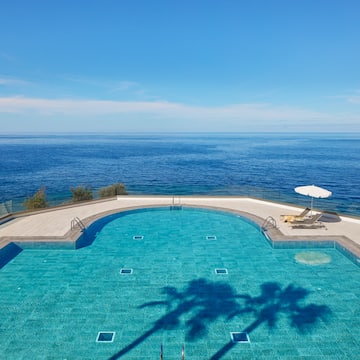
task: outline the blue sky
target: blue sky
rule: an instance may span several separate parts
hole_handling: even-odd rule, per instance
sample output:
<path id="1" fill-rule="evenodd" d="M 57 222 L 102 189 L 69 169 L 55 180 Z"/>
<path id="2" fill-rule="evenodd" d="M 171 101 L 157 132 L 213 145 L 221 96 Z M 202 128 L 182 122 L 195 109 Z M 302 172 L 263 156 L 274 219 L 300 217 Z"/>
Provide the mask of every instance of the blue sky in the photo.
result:
<path id="1" fill-rule="evenodd" d="M 90 131 L 94 132 L 169 131 L 272 131 L 301 131 L 360 132 L 360 0 L 120 0 L 86 0 L 68 1 L 13 0 L 0 3 L 0 132 L 63 132 Z"/>

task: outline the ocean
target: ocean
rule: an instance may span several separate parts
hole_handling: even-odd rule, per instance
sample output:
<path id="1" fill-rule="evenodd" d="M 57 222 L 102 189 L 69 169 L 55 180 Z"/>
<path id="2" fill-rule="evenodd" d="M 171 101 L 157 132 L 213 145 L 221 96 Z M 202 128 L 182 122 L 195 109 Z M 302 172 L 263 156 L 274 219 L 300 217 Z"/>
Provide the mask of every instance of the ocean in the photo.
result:
<path id="1" fill-rule="evenodd" d="M 360 215 L 360 134 L 331 134 L 239 133 L 178 133 L 174 134 L 82 134 L 0 135 L 0 203 L 11 201 L 15 211 L 22 208 L 21 203 L 44 185 L 49 203 L 55 205 L 71 200 L 70 187 L 85 186 L 91 187 L 96 195 L 97 189 L 119 182 L 124 183 L 129 194 L 212 195 L 245 195 L 306 206 L 310 205 L 310 199 L 294 192 L 295 186 L 315 184 L 333 192 L 333 196 L 327 199 L 315 199 L 313 206 L 345 214 Z"/>

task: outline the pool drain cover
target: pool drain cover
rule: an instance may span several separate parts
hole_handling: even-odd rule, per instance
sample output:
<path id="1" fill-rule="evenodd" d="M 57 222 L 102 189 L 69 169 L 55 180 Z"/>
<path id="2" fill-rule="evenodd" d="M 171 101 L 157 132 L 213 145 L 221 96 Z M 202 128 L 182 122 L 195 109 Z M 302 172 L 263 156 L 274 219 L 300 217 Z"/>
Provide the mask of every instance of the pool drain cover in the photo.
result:
<path id="1" fill-rule="evenodd" d="M 231 332 L 231 338 L 233 343 L 250 343 L 250 339 L 247 332 Z"/>
<path id="2" fill-rule="evenodd" d="M 295 261 L 298 263 L 314 266 L 319 265 L 326 264 L 331 262 L 331 256 L 328 255 L 324 253 L 320 252 L 308 251 L 310 252 L 305 252 L 297 253 L 295 256 Z"/>
<path id="3" fill-rule="evenodd" d="M 97 337 L 96 342 L 105 342 L 110 343 L 108 342 L 113 342 L 115 337 L 115 332 L 104 331 L 100 331 L 102 332 L 99 332 Z"/>
<path id="4" fill-rule="evenodd" d="M 225 268 L 217 268 L 216 270 L 215 268 L 215 273 L 218 274 L 228 274 L 228 270 Z"/>
<path id="5" fill-rule="evenodd" d="M 133 269 L 127 268 L 123 268 L 120 270 L 120 274 L 128 275 L 133 273 Z"/>

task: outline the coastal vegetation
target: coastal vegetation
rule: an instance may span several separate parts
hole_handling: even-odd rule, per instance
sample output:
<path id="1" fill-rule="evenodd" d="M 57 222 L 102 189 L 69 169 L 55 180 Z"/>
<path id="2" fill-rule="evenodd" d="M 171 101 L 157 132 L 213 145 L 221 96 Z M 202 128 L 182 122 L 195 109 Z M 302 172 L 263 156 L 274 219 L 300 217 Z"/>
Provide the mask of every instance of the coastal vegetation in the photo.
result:
<path id="1" fill-rule="evenodd" d="M 72 201 L 75 202 L 91 200 L 93 199 L 93 193 L 90 187 L 86 186 L 77 186 L 76 188 L 72 187 L 71 186 L 70 190 L 72 194 Z"/>
<path id="2" fill-rule="evenodd" d="M 27 199 L 23 202 L 24 207 L 28 210 L 31 210 L 45 208 L 48 206 L 46 199 L 46 192 L 45 187 L 41 187 L 33 196 Z"/>
<path id="3" fill-rule="evenodd" d="M 117 183 L 98 189 L 98 197 L 103 198 L 111 197 L 119 195 L 126 195 L 128 194 L 126 190 L 125 185 L 121 183 Z M 94 199 L 94 194 L 91 188 L 87 186 L 79 186 L 75 188 L 71 187 L 70 189 L 72 193 L 72 202 L 85 201 Z"/>
<path id="4" fill-rule="evenodd" d="M 101 188 L 94 194 L 90 186 L 85 186 L 69 187 L 72 195 L 71 202 L 74 203 L 76 202 L 93 200 L 95 198 L 104 198 L 113 197 L 119 195 L 127 195 L 126 186 L 122 183 L 114 183 L 114 184 Z M 45 185 L 43 186 L 32 196 L 28 198 L 23 201 L 23 205 L 26 210 L 30 210 L 41 209 L 46 208 L 50 206 L 47 200 L 46 191 Z"/>
<path id="5" fill-rule="evenodd" d="M 121 183 L 115 183 L 115 184 L 105 187 L 104 187 L 99 190 L 99 194 L 100 198 L 104 198 L 109 197 L 120 195 L 126 195 L 128 194 L 126 190 L 125 185 Z"/>

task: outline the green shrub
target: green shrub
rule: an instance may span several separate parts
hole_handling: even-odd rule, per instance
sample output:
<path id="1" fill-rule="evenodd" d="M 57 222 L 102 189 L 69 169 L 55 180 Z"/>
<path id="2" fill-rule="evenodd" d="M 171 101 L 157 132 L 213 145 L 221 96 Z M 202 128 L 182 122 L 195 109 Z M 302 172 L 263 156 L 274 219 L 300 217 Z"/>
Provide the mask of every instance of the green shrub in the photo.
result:
<path id="1" fill-rule="evenodd" d="M 23 202 L 24 207 L 28 210 L 46 208 L 48 205 L 46 201 L 46 196 L 45 187 L 42 187 L 31 197 L 27 199 Z"/>
<path id="2" fill-rule="evenodd" d="M 127 195 L 127 192 L 124 184 L 120 183 L 118 183 L 99 189 L 99 195 L 101 198 L 117 196 L 118 195 Z"/>
<path id="3" fill-rule="evenodd" d="M 71 187 L 70 189 L 72 193 L 72 201 L 75 202 L 90 200 L 94 199 L 93 198 L 93 194 L 91 188 L 84 186 L 79 186 L 75 188 Z"/>

